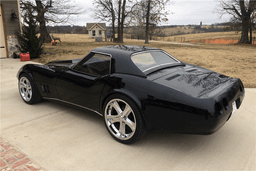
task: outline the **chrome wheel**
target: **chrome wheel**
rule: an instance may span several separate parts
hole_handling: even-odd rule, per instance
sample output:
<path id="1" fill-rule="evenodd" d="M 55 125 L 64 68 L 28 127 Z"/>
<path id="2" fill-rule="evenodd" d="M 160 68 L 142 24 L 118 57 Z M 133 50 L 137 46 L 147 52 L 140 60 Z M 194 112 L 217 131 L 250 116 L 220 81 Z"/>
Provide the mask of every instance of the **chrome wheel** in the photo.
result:
<path id="1" fill-rule="evenodd" d="M 131 138 L 134 134 L 136 130 L 136 118 L 134 113 L 131 107 L 124 100 L 118 99 L 112 99 L 112 100 L 108 102 L 105 108 L 105 115 L 104 113 L 105 121 L 106 125 L 112 135 L 121 140 L 127 140 Z"/>
<path id="2" fill-rule="evenodd" d="M 21 77 L 19 83 L 19 88 L 21 96 L 24 100 L 28 102 L 29 101 L 31 100 L 32 96 L 32 89 L 30 81 L 25 77 Z"/>

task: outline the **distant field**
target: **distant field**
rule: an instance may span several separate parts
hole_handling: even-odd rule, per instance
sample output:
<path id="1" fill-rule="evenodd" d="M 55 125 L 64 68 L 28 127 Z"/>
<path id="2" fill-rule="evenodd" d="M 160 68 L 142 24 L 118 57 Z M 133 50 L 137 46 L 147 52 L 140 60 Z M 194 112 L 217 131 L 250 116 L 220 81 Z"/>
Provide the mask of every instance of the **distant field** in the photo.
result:
<path id="1" fill-rule="evenodd" d="M 198 43 L 192 46 L 179 45 L 164 43 L 154 42 L 150 42 L 148 46 L 160 48 L 166 51 L 171 54 L 178 59 L 184 62 L 193 64 L 207 68 L 223 74 L 229 76 L 239 78 L 243 81 L 245 87 L 252 87 L 256 88 L 256 79 L 255 75 L 256 71 L 256 47 L 251 46 L 229 45 L 221 45 Z M 60 37 L 62 42 L 57 44 L 56 46 L 52 46 L 49 44 L 45 44 L 45 51 L 47 52 L 56 53 L 53 55 L 47 54 L 38 59 L 33 60 L 37 62 L 46 63 L 54 60 L 71 59 L 82 58 L 94 48 L 99 47 L 111 45 L 117 45 L 117 43 L 109 42 L 95 42 L 94 39 L 89 39 L 88 35 L 72 34 L 54 34 L 55 37 Z M 221 33 L 206 33 L 190 35 L 185 35 L 185 40 L 192 40 L 196 39 L 200 37 L 203 39 L 218 38 L 241 37 L 234 32 Z M 133 40 L 129 39 L 124 39 L 124 44 L 140 45 L 145 46 L 144 41 Z"/>
<path id="2" fill-rule="evenodd" d="M 181 42 L 181 40 L 187 41 L 196 40 L 214 39 L 219 39 L 217 38 L 226 39 L 235 39 L 239 40 L 241 36 L 241 33 L 231 32 L 214 32 L 212 33 L 208 33 L 190 34 L 180 35 L 170 36 L 162 38 L 158 37 L 157 39 L 163 41 L 170 41 Z M 253 37 L 256 37 L 256 33 L 253 33 Z M 184 39 L 181 39 L 182 38 Z"/>

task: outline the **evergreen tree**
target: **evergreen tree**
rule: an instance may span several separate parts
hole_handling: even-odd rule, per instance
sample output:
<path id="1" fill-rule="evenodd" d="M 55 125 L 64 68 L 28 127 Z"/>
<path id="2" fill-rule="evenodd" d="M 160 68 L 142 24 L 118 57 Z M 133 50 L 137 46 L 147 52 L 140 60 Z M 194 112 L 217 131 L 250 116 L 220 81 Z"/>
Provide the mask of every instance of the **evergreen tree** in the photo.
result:
<path id="1" fill-rule="evenodd" d="M 17 47 L 21 53 L 25 53 L 29 52 L 30 56 L 31 59 L 35 58 L 39 58 L 43 51 L 43 41 L 36 35 L 38 34 L 36 20 L 33 14 L 33 9 L 28 4 L 28 7 L 23 19 L 24 19 L 24 24 L 22 28 L 22 33 L 21 31 L 17 31 L 16 34 L 19 45 L 17 45 Z"/>

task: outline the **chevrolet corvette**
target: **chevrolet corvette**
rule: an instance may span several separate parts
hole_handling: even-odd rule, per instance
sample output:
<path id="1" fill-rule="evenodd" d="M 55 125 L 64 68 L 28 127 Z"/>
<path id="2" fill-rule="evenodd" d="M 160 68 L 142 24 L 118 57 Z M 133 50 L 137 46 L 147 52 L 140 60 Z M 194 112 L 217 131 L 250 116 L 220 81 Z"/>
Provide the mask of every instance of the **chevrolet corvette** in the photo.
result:
<path id="1" fill-rule="evenodd" d="M 40 64 L 27 64 L 22 67 L 17 74 L 19 91 L 21 98 L 28 104 L 34 104 L 39 102 L 43 99 L 56 100 L 80 107 L 94 112 L 102 116 L 107 130 L 112 137 L 119 142 L 126 144 L 130 144 L 135 142 L 141 138 L 147 131 L 154 129 L 167 129 L 179 133 L 204 134 L 211 134 L 215 132 L 227 122 L 237 109 L 241 106 L 245 93 L 243 85 L 240 79 L 236 78 L 232 78 L 207 69 L 180 61 L 161 49 L 143 46 L 123 45 L 110 46 L 97 48 L 90 51 L 84 58 L 72 60 L 63 60 L 50 62 L 44 65 Z"/>

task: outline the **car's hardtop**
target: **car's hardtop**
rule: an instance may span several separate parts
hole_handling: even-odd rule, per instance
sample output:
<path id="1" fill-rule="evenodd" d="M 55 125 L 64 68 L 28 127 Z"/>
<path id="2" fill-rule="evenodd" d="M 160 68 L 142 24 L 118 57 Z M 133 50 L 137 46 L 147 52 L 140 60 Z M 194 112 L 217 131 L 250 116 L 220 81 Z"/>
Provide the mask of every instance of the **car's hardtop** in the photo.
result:
<path id="1" fill-rule="evenodd" d="M 112 46 L 108 46 L 96 48 L 90 51 L 101 52 L 105 52 L 111 54 L 114 58 L 119 57 L 118 55 L 121 53 L 127 55 L 125 56 L 129 57 L 134 53 L 146 51 L 151 50 L 162 50 L 157 48 L 144 46 L 130 45 L 114 45 Z"/>
<path id="2" fill-rule="evenodd" d="M 138 53 L 150 51 L 164 51 L 161 49 L 150 47 L 143 46 L 129 45 L 116 45 L 112 46 L 109 46 L 96 48 L 92 50 L 91 49 L 91 53 L 99 53 L 109 55 L 112 57 L 112 62 L 115 63 L 111 66 L 116 68 L 114 68 L 114 70 L 115 73 L 121 73 L 139 76 L 144 77 L 149 73 L 161 69 L 161 67 L 153 69 L 154 70 L 144 73 L 146 72 L 143 73 L 134 63 L 131 58 L 132 55 Z"/>

